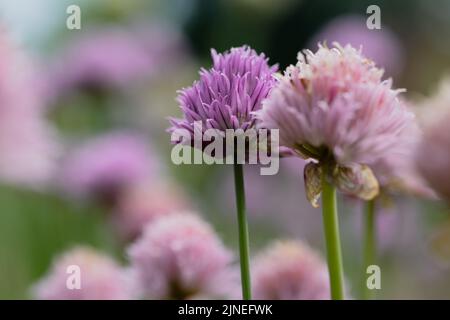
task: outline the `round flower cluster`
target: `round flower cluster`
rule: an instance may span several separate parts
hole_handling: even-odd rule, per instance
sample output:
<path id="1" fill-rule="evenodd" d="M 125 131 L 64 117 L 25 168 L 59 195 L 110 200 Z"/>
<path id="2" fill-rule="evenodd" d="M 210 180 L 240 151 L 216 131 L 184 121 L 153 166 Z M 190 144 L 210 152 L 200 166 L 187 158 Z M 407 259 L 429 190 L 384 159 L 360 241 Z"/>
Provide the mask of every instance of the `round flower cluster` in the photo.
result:
<path id="1" fill-rule="evenodd" d="M 200 73 L 200 80 L 196 82 L 190 87 L 184 89 L 179 92 L 178 101 L 183 112 L 184 118 L 180 119 L 171 118 L 170 121 L 172 125 L 168 132 L 175 132 L 180 129 L 187 130 L 190 134 L 191 142 L 197 138 L 193 133 L 197 131 L 204 132 L 208 129 L 215 129 L 219 132 L 224 134 L 227 129 L 240 129 L 244 131 L 255 126 L 256 118 L 253 113 L 261 108 L 262 101 L 267 97 L 276 82 L 274 74 L 278 66 L 269 66 L 267 58 L 262 54 L 258 55 L 252 48 L 244 47 L 234 48 L 222 54 L 212 50 L 213 66 L 210 70 L 202 69 Z M 203 138 L 200 145 L 205 146 Z M 173 141 L 186 143 L 186 141 Z M 198 129 L 198 125 L 203 126 Z"/>
<path id="2" fill-rule="evenodd" d="M 165 299 L 173 298 L 178 299 L 185 299 L 205 296 L 209 297 L 224 298 L 232 292 L 230 287 L 233 283 L 234 270 L 231 266 L 233 256 L 229 250 L 224 247 L 209 225 L 196 216 L 189 213 L 169 215 L 158 220 L 146 228 L 141 238 L 129 248 L 129 253 L 132 267 L 135 272 L 137 281 L 140 285 L 141 295 L 148 298 Z"/>
<path id="3" fill-rule="evenodd" d="M 255 258 L 253 270 L 253 290 L 255 299 L 274 300 L 301 300 L 330 299 L 328 273 L 326 265 L 318 255 L 311 249 L 300 242 L 294 241 L 287 241 L 283 242 L 277 242 L 268 248 Z"/>
<path id="4" fill-rule="evenodd" d="M 45 277 L 34 287 L 33 292 L 34 296 L 38 299 L 61 300 L 120 300 L 133 298 L 132 293 L 132 282 L 126 271 L 115 263 L 112 259 L 89 248 L 85 247 L 77 247 L 65 253 L 53 262 L 53 266 L 49 274 Z"/>
<path id="5" fill-rule="evenodd" d="M 298 64 L 289 67 L 269 96 L 263 103 L 263 108 L 257 112 L 261 127 L 280 130 L 280 145 L 291 148 L 301 157 L 313 160 L 305 169 L 307 188 L 310 192 L 310 199 L 314 205 L 321 190 L 315 187 L 317 176 L 325 169 L 328 176 L 341 190 L 368 200 L 376 196 L 379 191 L 379 186 L 370 166 L 383 158 L 388 158 L 401 143 L 400 137 L 414 119 L 414 115 L 407 108 L 397 95 L 402 91 L 393 89 L 391 80 L 382 80 L 383 70 L 376 67 L 374 63 L 363 56 L 361 52 L 348 45 L 343 47 L 336 43 L 332 49 L 320 45 L 317 52 L 306 51 L 298 55 Z"/>

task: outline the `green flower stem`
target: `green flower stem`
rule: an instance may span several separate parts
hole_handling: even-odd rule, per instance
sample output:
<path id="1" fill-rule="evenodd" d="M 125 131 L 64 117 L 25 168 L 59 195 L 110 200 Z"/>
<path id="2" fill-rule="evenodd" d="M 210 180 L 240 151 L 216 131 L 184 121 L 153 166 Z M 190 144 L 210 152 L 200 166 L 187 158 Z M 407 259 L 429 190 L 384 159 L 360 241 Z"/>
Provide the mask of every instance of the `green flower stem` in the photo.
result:
<path id="1" fill-rule="evenodd" d="M 234 166 L 234 176 L 235 182 L 236 202 L 239 233 L 239 240 L 240 262 L 241 272 L 242 292 L 244 300 L 251 300 L 251 284 L 250 275 L 249 252 L 249 239 L 248 226 L 246 214 L 245 193 L 243 171 L 243 165 L 235 163 Z"/>
<path id="2" fill-rule="evenodd" d="M 339 230 L 339 224 L 338 219 L 335 187 L 328 182 L 326 177 L 327 173 L 327 169 L 325 166 L 322 176 L 322 201 L 323 221 L 327 253 L 328 268 L 330 280 L 331 298 L 334 300 L 344 300 L 344 288 L 343 269 L 341 248 Z"/>
<path id="3" fill-rule="evenodd" d="M 362 280 L 363 287 L 362 289 L 363 299 L 368 300 L 375 298 L 375 290 L 371 290 L 367 287 L 366 280 L 367 276 L 366 271 L 368 266 L 375 264 L 376 246 L 375 206 L 375 201 L 371 200 L 366 203 L 366 211 L 364 217 L 364 244 L 363 251 L 363 282 Z"/>

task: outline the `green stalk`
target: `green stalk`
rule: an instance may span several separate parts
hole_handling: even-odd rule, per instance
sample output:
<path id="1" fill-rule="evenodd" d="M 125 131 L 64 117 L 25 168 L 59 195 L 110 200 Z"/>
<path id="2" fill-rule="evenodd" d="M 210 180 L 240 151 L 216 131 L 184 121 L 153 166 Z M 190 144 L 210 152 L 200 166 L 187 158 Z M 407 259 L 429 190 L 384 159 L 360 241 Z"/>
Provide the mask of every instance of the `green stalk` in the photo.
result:
<path id="1" fill-rule="evenodd" d="M 375 210 L 375 201 L 371 200 L 366 203 L 366 211 L 364 217 L 365 221 L 364 223 L 364 227 L 363 268 L 363 288 L 362 292 L 364 301 L 365 300 L 375 299 L 375 290 L 371 290 L 367 287 L 366 280 L 367 276 L 366 271 L 368 266 L 375 264 L 376 241 Z"/>
<path id="2" fill-rule="evenodd" d="M 344 300 L 344 288 L 343 269 L 341 248 L 339 230 L 339 226 L 337 210 L 336 192 L 335 187 L 328 182 L 326 176 L 328 171 L 325 165 L 322 176 L 322 200 L 323 222 L 327 254 L 327 258 L 330 281 L 331 297 L 334 300 Z"/>
<path id="3" fill-rule="evenodd" d="M 243 171 L 243 165 L 235 162 L 234 167 L 235 190 L 236 194 L 236 199 L 237 215 L 239 231 L 239 240 L 240 262 L 241 271 L 242 293 L 244 300 L 251 300 L 251 285 L 250 274 L 249 251 L 249 239 L 248 226 L 246 214 L 245 193 Z"/>

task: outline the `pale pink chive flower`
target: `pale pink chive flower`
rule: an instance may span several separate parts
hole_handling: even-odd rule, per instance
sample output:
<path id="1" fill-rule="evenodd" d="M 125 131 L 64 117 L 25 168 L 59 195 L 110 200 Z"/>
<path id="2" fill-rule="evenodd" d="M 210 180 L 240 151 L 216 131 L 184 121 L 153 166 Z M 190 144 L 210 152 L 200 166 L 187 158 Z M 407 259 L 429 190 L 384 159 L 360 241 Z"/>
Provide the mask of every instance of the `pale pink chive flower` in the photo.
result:
<path id="1" fill-rule="evenodd" d="M 59 144 L 56 135 L 45 116 L 44 96 L 40 89 L 38 76 L 35 67 L 27 57 L 14 45 L 4 29 L 0 27 L 0 176 L 2 180 L 11 183 L 39 188 L 46 186 L 52 176 L 59 153 Z"/>
<path id="2" fill-rule="evenodd" d="M 142 236 L 128 250 L 131 262 L 141 294 L 144 298 L 157 299 L 194 299 L 199 297 L 218 298 L 226 298 L 235 294 L 235 271 L 231 264 L 234 256 L 224 246 L 211 227 L 197 216 L 190 213 L 172 214 L 161 218 L 147 226 Z"/>
<path id="3" fill-rule="evenodd" d="M 254 298 L 264 300 L 321 300 L 330 299 L 328 274 L 327 267 L 319 255 L 306 245 L 297 241 L 280 241 L 274 243 L 254 259 L 252 277 Z"/>
<path id="4" fill-rule="evenodd" d="M 90 248 L 86 247 L 77 247 L 60 256 L 54 261 L 51 269 L 46 276 L 42 279 L 32 288 L 32 292 L 35 299 L 46 300 L 124 300 L 133 298 L 132 289 L 132 280 L 127 274 L 127 272 L 109 257 Z M 78 273 L 80 277 L 77 278 Z"/>
<path id="5" fill-rule="evenodd" d="M 450 105 L 450 81 L 446 80 L 441 85 L 437 93 L 429 100 L 423 102 L 423 109 L 428 113 L 434 113 L 434 119 L 430 116 L 425 118 L 423 122 L 424 130 L 424 136 L 417 150 L 416 157 L 416 165 L 419 171 L 433 189 L 445 200 L 450 203 Z"/>
<path id="6" fill-rule="evenodd" d="M 65 191 L 70 195 L 76 197 L 91 197 L 102 200 L 109 201 L 114 201 L 120 191 L 126 187 L 153 177 L 155 175 L 158 165 L 157 161 L 149 148 L 147 143 L 143 137 L 129 132 L 119 131 L 102 135 L 94 138 L 86 142 L 68 154 L 66 160 L 63 164 L 61 176 L 61 183 Z"/>
<path id="7" fill-rule="evenodd" d="M 404 54 L 400 39 L 384 24 L 380 30 L 371 30 L 367 28 L 367 17 L 359 15 L 343 15 L 334 19 L 329 22 L 315 34 L 309 42 L 309 46 L 313 47 L 319 42 L 324 41 L 328 43 L 338 42 L 344 45 L 348 44 L 356 48 L 362 47 L 362 51 L 369 59 L 373 60 L 376 64 L 384 67 L 390 75 L 395 75 L 402 71 Z"/>
<path id="8" fill-rule="evenodd" d="M 374 63 L 363 56 L 361 52 L 348 45 L 343 47 L 336 43 L 332 49 L 320 45 L 316 53 L 309 51 L 298 54 L 298 65 L 289 67 L 269 96 L 263 103 L 263 108 L 257 112 L 261 127 L 280 129 L 280 145 L 294 149 L 299 156 L 314 160 L 304 169 L 311 194 L 317 195 L 318 190 L 314 190 L 315 178 L 320 172 L 322 166 L 326 161 L 333 165 L 331 172 L 326 172 L 339 188 L 348 193 L 357 195 L 366 200 L 373 199 L 378 193 L 378 184 L 371 170 L 370 165 L 390 155 L 399 145 L 399 137 L 414 119 L 413 113 L 409 112 L 397 95 L 402 91 L 392 89 L 392 80 L 382 80 L 383 70 L 376 67 Z M 310 195 L 311 202 L 315 204 L 317 200 L 314 196 Z"/>
<path id="9" fill-rule="evenodd" d="M 166 182 L 153 180 L 152 182 L 148 182 L 138 183 L 128 187 L 119 195 L 114 211 L 111 216 L 112 222 L 115 228 L 122 239 L 126 241 L 130 241 L 135 239 L 142 233 L 144 226 L 170 214 L 179 212 L 193 207 L 185 194 L 173 184 Z"/>
<path id="10" fill-rule="evenodd" d="M 208 70 L 204 69 L 200 70 L 200 80 L 195 82 L 192 86 L 179 91 L 178 100 L 184 116 L 182 119 L 170 119 L 171 125 L 170 132 L 182 129 L 188 130 L 194 138 L 194 123 L 198 121 L 202 122 L 202 131 L 209 129 L 216 129 L 224 133 L 226 129 L 239 129 L 246 130 L 254 126 L 256 119 L 253 113 L 261 108 L 261 103 L 268 95 L 275 83 L 274 73 L 278 66 L 270 66 L 264 54 L 258 54 L 248 46 L 236 47 L 221 54 L 212 49 L 213 67 Z"/>

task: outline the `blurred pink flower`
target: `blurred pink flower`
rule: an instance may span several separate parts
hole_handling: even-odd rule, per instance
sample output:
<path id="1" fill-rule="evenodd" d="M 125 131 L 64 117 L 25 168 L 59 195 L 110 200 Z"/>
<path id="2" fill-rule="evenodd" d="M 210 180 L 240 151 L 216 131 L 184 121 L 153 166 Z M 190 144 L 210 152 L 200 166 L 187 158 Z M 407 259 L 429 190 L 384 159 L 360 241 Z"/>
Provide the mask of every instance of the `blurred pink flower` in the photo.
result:
<path id="1" fill-rule="evenodd" d="M 135 240 L 141 233 L 145 225 L 167 215 L 191 208 L 192 206 L 186 195 L 174 185 L 160 181 L 154 181 L 152 182 L 138 183 L 127 188 L 120 194 L 116 206 L 112 215 L 112 222 L 123 240 L 128 241 Z"/>
<path id="2" fill-rule="evenodd" d="M 366 23 L 367 17 L 356 15 L 348 15 L 335 18 L 328 23 L 320 30 L 313 37 L 309 44 L 310 47 L 314 47 L 320 42 L 332 43 L 337 42 L 346 45 L 348 44 L 357 48 L 362 47 L 362 51 L 364 55 L 371 59 L 384 68 L 391 75 L 395 75 L 402 71 L 403 61 L 403 49 L 400 41 L 396 35 L 385 25 L 379 30 L 372 30 L 368 29 Z"/>
<path id="3" fill-rule="evenodd" d="M 128 28 L 107 27 L 99 28 L 72 40 L 70 44 L 60 56 L 56 58 L 56 62 L 51 71 L 53 76 L 50 80 L 50 86 L 55 88 L 50 94 L 57 95 L 78 88 L 122 89 L 137 81 L 144 80 L 156 75 L 163 70 L 182 62 L 186 49 L 182 37 L 173 27 L 166 25 L 151 24 Z"/>
<path id="4" fill-rule="evenodd" d="M 101 200 L 110 201 L 116 201 L 118 193 L 126 187 L 141 181 L 154 177 L 157 171 L 158 163 L 148 146 L 145 140 L 138 135 L 133 134 L 129 132 L 113 132 L 95 138 L 83 144 L 68 155 L 67 159 L 63 165 L 60 182 L 67 193 L 76 197 L 93 197 Z"/>
<path id="5" fill-rule="evenodd" d="M 435 125 L 444 118 L 450 114 L 450 76 L 447 76 L 440 81 L 437 86 L 434 93 L 429 97 L 424 97 L 420 100 L 415 102 L 415 109 L 417 116 L 418 121 L 421 127 L 425 130 Z"/>
<path id="6" fill-rule="evenodd" d="M 52 268 L 48 274 L 36 284 L 33 290 L 33 294 L 36 299 L 51 300 L 121 300 L 133 298 L 132 291 L 132 283 L 126 272 L 110 258 L 87 247 L 77 247 L 65 253 L 54 261 Z M 76 288 L 76 280 L 72 280 L 70 277 L 75 275 L 79 271 L 80 276 L 79 289 Z"/>
<path id="7" fill-rule="evenodd" d="M 398 141 L 397 148 L 393 149 L 389 156 L 384 157 L 373 163 L 371 163 L 371 167 L 380 184 L 383 193 L 392 195 L 399 194 L 408 194 L 428 198 L 436 198 L 435 194 L 420 175 L 415 165 L 415 153 L 422 136 L 422 132 L 416 121 L 410 121 L 408 127 L 397 136 Z"/>
<path id="8" fill-rule="evenodd" d="M 432 188 L 450 204 L 450 105 L 450 80 L 444 80 L 435 96 L 423 102 L 422 107 L 429 116 L 421 118 L 424 128 L 424 136 L 417 150 L 416 161 L 417 168 Z"/>
<path id="9" fill-rule="evenodd" d="M 253 293 L 255 299 L 270 300 L 321 300 L 330 299 L 329 288 L 329 280 L 327 266 L 315 252 L 303 243 L 295 241 L 286 241 L 282 242 L 277 242 L 273 244 L 254 259 L 252 271 Z"/>
<path id="10" fill-rule="evenodd" d="M 226 298 L 235 295 L 235 288 L 234 284 L 235 270 L 231 267 L 232 255 L 224 246 L 211 227 L 197 216 L 189 213 L 169 214 L 148 225 L 140 239 L 129 248 L 130 261 L 143 297 L 157 299 L 192 299 L 200 297 L 217 298 Z"/>
<path id="11" fill-rule="evenodd" d="M 41 187 L 47 183 L 55 168 L 55 162 L 59 152 L 59 145 L 54 132 L 45 118 L 44 100 L 34 67 L 30 62 L 12 43 L 5 31 L 0 27 L 0 137 L 0 177 L 8 182 L 21 184 L 34 187 Z"/>

